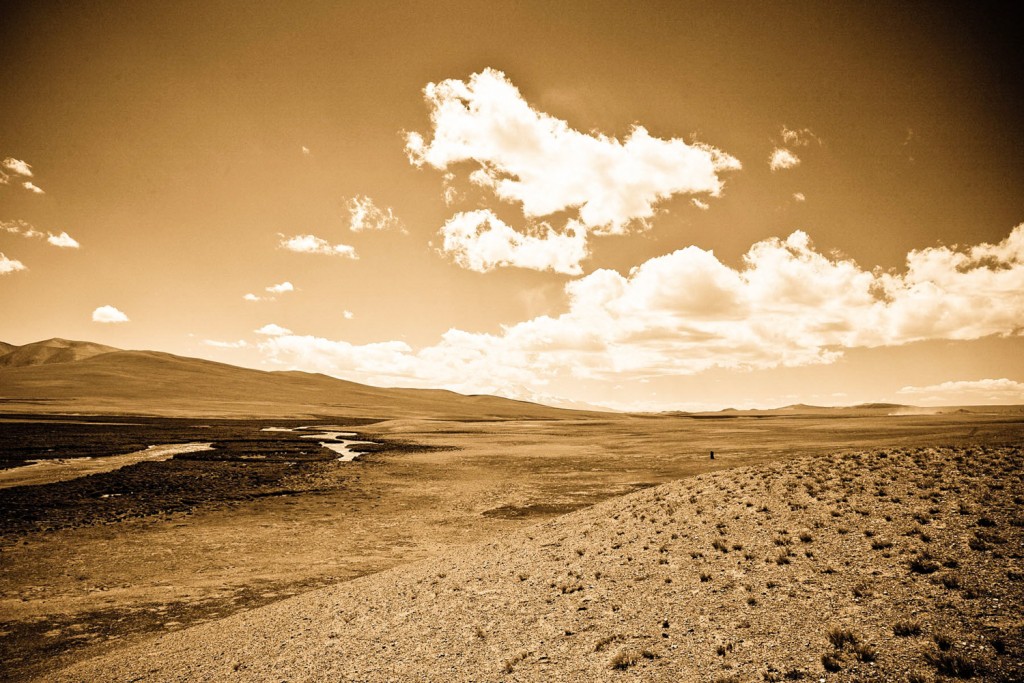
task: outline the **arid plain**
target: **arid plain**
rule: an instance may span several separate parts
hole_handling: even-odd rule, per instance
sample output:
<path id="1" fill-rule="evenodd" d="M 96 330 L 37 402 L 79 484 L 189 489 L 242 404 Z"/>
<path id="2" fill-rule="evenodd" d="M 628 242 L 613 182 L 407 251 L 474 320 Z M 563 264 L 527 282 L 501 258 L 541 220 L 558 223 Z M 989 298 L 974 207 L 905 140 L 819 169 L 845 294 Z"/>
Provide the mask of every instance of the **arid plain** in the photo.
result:
<path id="1" fill-rule="evenodd" d="M 171 417 L 118 414 L 69 416 L 45 394 L 53 373 L 87 375 L 91 390 L 103 392 L 102 372 L 127 361 L 108 351 L 88 358 L 7 369 L 3 375 L 10 399 L 4 419 L 6 470 L 30 460 L 123 454 L 154 444 L 210 442 L 213 448 L 61 482 L 0 489 L 5 518 L 0 586 L 3 623 L 0 638 L 7 680 L 341 680 L 615 680 L 619 677 L 668 680 L 781 680 L 798 676 L 844 680 L 925 680 L 964 672 L 954 660 L 927 660 L 933 622 L 975 649 L 963 656 L 978 680 L 1012 680 L 1021 673 L 1021 442 L 1024 414 L 1018 406 L 922 412 L 885 404 L 830 410 L 799 406 L 773 411 L 646 415 L 579 413 L 496 399 L 428 394 L 434 414 L 413 418 L 416 408 L 363 398 L 363 411 L 322 405 L 323 415 L 282 405 L 280 416 L 234 414 L 261 397 L 241 389 L 213 415 L 183 416 L 184 396 L 169 396 Z M 154 354 L 144 361 L 236 375 L 248 381 L 300 381 L 294 373 L 263 373 Z M 309 435 L 334 428 L 354 434 L 358 459 L 343 462 Z M 918 641 L 882 634 L 896 616 L 908 616 Z M 933 547 L 936 570 L 918 576 L 907 565 Z M 854 628 L 853 640 L 825 649 L 829 629 Z M 412 603 L 427 587 L 438 603 L 426 613 Z M 988 535 L 977 552 L 967 546 L 975 530 Z M 475 602 L 449 605 L 472 589 Z M 872 551 L 873 535 L 893 544 Z"/>

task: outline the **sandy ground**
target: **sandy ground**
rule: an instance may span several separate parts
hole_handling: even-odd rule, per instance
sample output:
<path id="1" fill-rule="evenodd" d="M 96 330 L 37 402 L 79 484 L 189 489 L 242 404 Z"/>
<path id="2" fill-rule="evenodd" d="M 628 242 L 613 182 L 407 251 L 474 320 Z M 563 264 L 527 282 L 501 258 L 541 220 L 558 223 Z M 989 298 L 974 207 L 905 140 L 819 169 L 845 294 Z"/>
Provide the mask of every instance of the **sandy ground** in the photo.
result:
<path id="1" fill-rule="evenodd" d="M 421 562 L 321 589 L 211 623 L 164 635 L 45 676 L 48 681 L 595 681 L 636 680 L 737 682 L 795 680 L 924 682 L 954 678 L 993 681 L 1024 680 L 1024 520 L 1021 446 L 961 448 L 895 448 L 821 455 L 709 473 L 634 493 Z"/>

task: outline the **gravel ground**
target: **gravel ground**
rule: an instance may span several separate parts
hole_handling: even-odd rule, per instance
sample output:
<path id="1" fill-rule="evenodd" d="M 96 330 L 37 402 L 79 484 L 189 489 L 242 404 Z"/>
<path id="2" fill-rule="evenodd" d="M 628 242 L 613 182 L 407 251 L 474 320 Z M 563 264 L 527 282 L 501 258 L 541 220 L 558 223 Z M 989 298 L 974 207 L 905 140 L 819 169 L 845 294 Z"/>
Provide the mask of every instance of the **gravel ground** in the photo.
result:
<path id="1" fill-rule="evenodd" d="M 805 458 L 711 473 L 637 492 L 516 532 L 498 542 L 468 547 L 445 556 L 325 588 L 119 650 L 46 676 L 47 681 L 706 681 L 862 681 L 1024 681 L 1024 448 L 897 449 Z"/>

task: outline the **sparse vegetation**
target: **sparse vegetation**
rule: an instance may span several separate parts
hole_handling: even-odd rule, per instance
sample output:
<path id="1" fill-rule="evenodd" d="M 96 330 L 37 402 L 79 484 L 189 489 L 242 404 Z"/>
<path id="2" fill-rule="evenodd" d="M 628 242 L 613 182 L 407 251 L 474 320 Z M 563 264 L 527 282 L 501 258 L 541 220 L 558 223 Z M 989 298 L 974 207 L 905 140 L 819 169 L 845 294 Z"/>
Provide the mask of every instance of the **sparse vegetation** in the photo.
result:
<path id="1" fill-rule="evenodd" d="M 612 669 L 623 670 L 635 665 L 644 659 L 653 660 L 657 656 L 649 650 L 645 649 L 630 648 L 619 651 L 611 660 L 609 664 Z"/>
<path id="2" fill-rule="evenodd" d="M 902 637 L 919 636 L 922 632 L 922 627 L 920 621 L 916 620 L 903 620 L 896 622 L 893 626 L 893 631 L 894 635 Z"/>
<path id="3" fill-rule="evenodd" d="M 924 654 L 925 661 L 934 667 L 939 674 L 962 679 L 972 678 L 980 673 L 980 666 L 973 660 L 956 652 L 939 650 L 938 652 L 929 651 Z"/>

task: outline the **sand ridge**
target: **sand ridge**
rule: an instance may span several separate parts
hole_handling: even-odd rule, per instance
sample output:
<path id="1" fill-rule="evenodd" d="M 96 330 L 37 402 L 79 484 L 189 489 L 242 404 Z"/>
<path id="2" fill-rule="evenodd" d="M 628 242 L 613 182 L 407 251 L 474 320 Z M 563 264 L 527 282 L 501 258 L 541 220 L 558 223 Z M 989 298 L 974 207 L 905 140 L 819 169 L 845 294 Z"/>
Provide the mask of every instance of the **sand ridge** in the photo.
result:
<path id="1" fill-rule="evenodd" d="M 1024 679 L 1024 533 L 1021 447 L 893 450 L 812 457 L 711 473 L 637 492 L 441 557 L 326 588 L 89 660 L 46 678 L 52 681 L 132 680 L 137 681 L 598 681 L 632 680 L 729 682 L 798 680 L 934 682 L 953 675 L 974 680 L 1008 681 Z"/>

